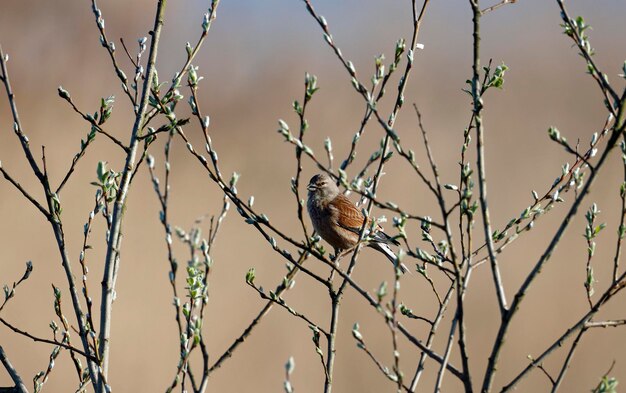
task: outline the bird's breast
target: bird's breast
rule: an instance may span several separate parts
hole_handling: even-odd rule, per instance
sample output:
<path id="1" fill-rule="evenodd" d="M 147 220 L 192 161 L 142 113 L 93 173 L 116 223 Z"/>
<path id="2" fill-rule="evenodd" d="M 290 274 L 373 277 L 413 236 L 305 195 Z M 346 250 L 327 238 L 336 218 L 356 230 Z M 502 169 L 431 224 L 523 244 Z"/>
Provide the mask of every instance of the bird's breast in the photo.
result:
<path id="1" fill-rule="evenodd" d="M 308 209 L 314 229 L 323 239 L 336 249 L 340 249 L 344 250 L 353 247 L 358 241 L 358 235 L 339 226 L 335 211 L 325 206 L 308 201 Z"/>

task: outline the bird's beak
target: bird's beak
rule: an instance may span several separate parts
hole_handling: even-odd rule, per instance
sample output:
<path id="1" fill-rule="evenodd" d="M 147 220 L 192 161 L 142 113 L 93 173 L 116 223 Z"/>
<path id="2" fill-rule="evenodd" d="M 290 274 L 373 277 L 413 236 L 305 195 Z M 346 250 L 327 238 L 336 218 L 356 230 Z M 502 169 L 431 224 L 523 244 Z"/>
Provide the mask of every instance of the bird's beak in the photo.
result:
<path id="1" fill-rule="evenodd" d="M 307 190 L 310 191 L 315 191 L 317 188 L 314 184 L 310 184 L 307 186 Z"/>

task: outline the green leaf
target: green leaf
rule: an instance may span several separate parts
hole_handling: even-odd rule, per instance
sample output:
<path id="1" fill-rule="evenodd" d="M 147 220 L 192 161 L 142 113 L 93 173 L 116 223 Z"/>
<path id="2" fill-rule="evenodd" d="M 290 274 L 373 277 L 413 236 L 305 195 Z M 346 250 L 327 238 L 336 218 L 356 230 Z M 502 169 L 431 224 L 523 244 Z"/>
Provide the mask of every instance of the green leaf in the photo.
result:
<path id="1" fill-rule="evenodd" d="M 618 383 L 617 379 L 613 377 L 605 376 L 604 376 L 597 387 L 591 392 L 596 393 L 617 393 L 616 386 L 617 388 Z"/>
<path id="2" fill-rule="evenodd" d="M 380 285 L 377 291 L 377 297 L 379 302 L 381 302 L 384 297 L 386 296 L 387 292 L 387 282 L 385 281 L 383 281 Z"/>
<path id="3" fill-rule="evenodd" d="M 250 268 L 246 274 L 246 283 L 250 285 L 252 285 L 254 284 L 255 274 L 255 268 Z"/>

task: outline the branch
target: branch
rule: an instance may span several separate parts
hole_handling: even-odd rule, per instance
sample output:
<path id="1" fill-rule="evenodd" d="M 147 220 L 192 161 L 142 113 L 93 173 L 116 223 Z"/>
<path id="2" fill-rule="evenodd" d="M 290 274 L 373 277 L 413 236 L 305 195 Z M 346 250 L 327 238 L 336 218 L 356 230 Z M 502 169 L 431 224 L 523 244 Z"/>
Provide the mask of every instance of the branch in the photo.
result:
<path id="1" fill-rule="evenodd" d="M 501 7 L 508 4 L 513 4 L 517 2 L 517 0 L 501 0 L 500 2 L 496 4 L 486 8 L 480 11 L 480 16 L 484 15 Z"/>
<path id="2" fill-rule="evenodd" d="M 2 168 L 0 161 L 0 171 L 6 180 L 7 180 L 27 199 L 49 220 L 51 219 L 50 213 L 33 197 L 16 181 Z"/>
<path id="3" fill-rule="evenodd" d="M 261 321 L 266 314 L 271 310 L 274 302 L 269 300 L 256 316 L 244 330 L 215 362 L 208 370 L 207 376 L 220 367 L 224 361 L 232 356 L 234 352 L 252 333 L 254 329 Z M 302 253 L 297 264 L 293 267 L 277 287 L 274 292 L 279 297 L 288 287 L 286 283 L 291 282 L 296 275 L 300 270 L 298 266 L 303 263 L 308 256 L 308 253 Z"/>
<path id="4" fill-rule="evenodd" d="M 305 76 L 305 91 L 302 105 L 300 106 L 296 100 L 294 103 L 294 107 L 299 117 L 300 124 L 299 129 L 299 140 L 303 142 L 304 135 L 308 127 L 308 123 L 305 118 L 305 111 L 310 100 L 317 89 L 316 85 L 317 81 L 316 77 L 307 73 Z M 297 206 L 297 215 L 303 231 L 304 238 L 309 242 L 309 235 L 303 217 L 303 202 L 301 202 L 299 187 L 300 178 L 302 173 L 302 148 L 296 145 L 296 176 L 292 180 L 292 191 L 295 197 Z"/>
<path id="5" fill-rule="evenodd" d="M 311 326 L 315 327 L 328 338 L 329 333 L 324 330 L 320 325 L 313 322 L 305 315 L 296 311 L 292 307 L 288 306 L 284 299 L 278 295 L 274 292 L 272 292 L 268 295 L 259 288 L 254 285 L 253 281 L 247 279 L 247 284 L 254 289 L 255 289 L 262 299 L 267 300 L 280 306 L 296 317 L 305 321 Z"/>
<path id="6" fill-rule="evenodd" d="M 448 363 L 452 348 L 455 331 L 457 327 L 459 320 L 457 310 L 457 315 L 453 320 L 451 325 L 447 343 L 445 350 L 442 364 L 441 364 L 438 372 L 434 391 L 437 393 L 441 392 L 441 386 L 443 382 L 443 378 L 445 371 L 445 367 Z"/>
<path id="7" fill-rule="evenodd" d="M 382 364 L 367 347 L 365 343 L 363 338 L 357 330 L 358 326 L 356 324 L 354 329 L 353 327 L 353 336 L 357 342 L 357 347 L 363 350 L 374 363 L 381 373 L 389 380 L 395 383 L 398 383 L 399 379 L 397 375 L 390 373 L 387 367 Z M 401 388 L 408 392 L 411 391 L 409 387 L 405 385 L 401 385 Z"/>
<path id="8" fill-rule="evenodd" d="M 487 184 L 485 171 L 484 130 L 482 116 L 483 103 L 481 98 L 483 89 L 480 85 L 480 21 L 481 13 L 479 7 L 479 0 L 470 0 L 471 7 L 473 12 L 473 67 L 472 89 L 474 121 L 477 134 L 477 161 L 478 167 L 481 209 L 483 217 L 483 224 L 484 234 L 488 250 L 493 279 L 498 301 L 501 317 L 503 318 L 507 310 L 507 303 L 494 247 L 487 197 Z"/>
<path id="9" fill-rule="evenodd" d="M 590 73 L 594 78 L 605 95 L 611 111 L 615 108 L 619 108 L 621 101 L 619 97 L 612 87 L 608 82 L 606 75 L 599 70 L 592 57 L 593 56 L 593 52 L 586 39 L 586 37 L 580 35 L 578 29 L 573 25 L 573 21 L 570 17 L 565 7 L 563 0 L 556 0 L 557 3 L 561 11 L 561 16 L 567 29 L 566 30 L 567 35 L 571 37 L 579 49 L 582 56 L 586 61 L 591 72 Z M 613 101 L 611 102 L 610 97 Z"/>
<path id="10" fill-rule="evenodd" d="M 533 203 L 528 206 L 521 215 L 510 220 L 505 227 L 498 231 L 499 234 L 504 234 L 516 225 L 515 233 L 506 237 L 503 243 L 495 250 L 497 254 L 503 252 L 506 247 L 518 238 L 518 234 L 531 229 L 538 217 L 553 206 L 558 199 L 554 195 L 560 195 L 570 190 L 572 183 L 578 187 L 576 175 L 581 169 L 585 169 L 585 164 L 599 147 L 599 142 L 605 138 L 611 127 L 611 123 L 614 119 L 613 115 L 609 114 L 605 122 L 602 130 L 595 139 L 591 141 L 589 149 L 584 154 L 581 160 L 580 155 L 576 155 L 576 161 L 567 169 L 566 173 L 561 173 L 548 189 L 541 197 L 533 192 Z M 472 252 L 472 256 L 477 256 L 479 252 L 488 245 L 485 243 Z M 473 265 L 477 266 L 487 261 L 490 257 L 488 256 L 475 262 Z M 532 220 L 521 229 L 518 228 L 524 221 L 529 219 Z M 542 209 L 541 204 L 546 202 L 546 204 Z"/>
<path id="11" fill-rule="evenodd" d="M 77 108 L 68 92 L 59 87 L 59 95 L 71 105 L 72 109 L 82 117 L 86 121 L 100 133 L 104 135 L 117 145 L 124 150 L 125 153 L 129 154 L 129 148 L 123 144 L 120 140 L 116 138 L 102 128 L 102 124 L 99 124 L 91 115 L 87 115 L 79 109 Z M 72 168 L 74 164 L 73 162 Z M 61 188 L 61 186 L 58 187 Z"/>
<path id="12" fill-rule="evenodd" d="M 81 355 L 87 359 L 97 363 L 97 358 L 91 355 L 86 353 L 79 349 L 67 344 L 53 340 L 46 339 L 37 337 L 12 325 L 0 316 L 0 322 L 16 333 L 22 335 L 31 339 L 36 342 L 41 342 L 50 344 L 61 347 L 70 351 L 77 353 Z"/>
<path id="13" fill-rule="evenodd" d="M 619 264 L 621 257 L 623 240 L 626 233 L 626 227 L 625 223 L 626 215 L 626 153 L 626 142 L 622 141 L 622 153 L 624 176 L 622 184 L 620 188 L 621 209 L 620 220 L 617 233 L 618 233 L 618 238 L 616 244 L 616 248 L 613 266 L 613 283 L 615 283 L 618 277 L 619 271 Z"/>
<path id="14" fill-rule="evenodd" d="M 2 72 L 0 80 L 3 82 L 9 102 L 14 122 L 13 127 L 15 133 L 18 137 L 26 157 L 34 173 L 39 180 L 43 183 L 43 174 L 35 160 L 33 155 L 30 149 L 28 137 L 23 133 L 23 129 L 20 121 L 14 94 L 12 90 L 7 68 L 8 54 L 5 54 L 0 45 L 0 71 Z"/>
<path id="15" fill-rule="evenodd" d="M 22 380 L 20 376 L 10 362 L 1 345 L 0 347 L 0 360 L 9 374 L 15 385 L 13 392 L 18 393 L 28 393 L 28 391 Z"/>
<path id="16" fill-rule="evenodd" d="M 596 321 L 590 321 L 585 324 L 585 328 L 597 328 L 616 327 L 626 325 L 626 320 L 622 319 L 623 320 L 618 320 Z"/>
<path id="17" fill-rule="evenodd" d="M 440 321 L 442 320 L 447 309 L 449 303 L 453 295 L 455 286 L 453 282 L 449 288 L 447 293 L 439 308 L 439 310 L 433 322 L 426 341 L 426 348 L 431 349 Z M 415 392 L 416 389 L 422 374 L 423 374 L 425 361 L 426 361 L 426 352 L 421 352 L 420 357 L 417 368 L 409 389 L 411 392 Z"/>
<path id="18" fill-rule="evenodd" d="M 160 35 L 163 25 L 165 5 L 165 0 L 159 0 L 157 6 L 148 61 L 146 80 L 144 84 L 141 99 L 130 138 L 129 148 L 113 210 L 111 229 L 107 241 L 107 247 L 102 284 L 101 315 L 99 338 L 99 353 L 102 359 L 102 374 L 105 378 L 108 374 L 110 341 L 111 316 L 114 288 L 117 270 L 115 261 L 120 257 L 118 248 L 121 238 L 121 227 L 125 203 L 130 184 L 130 180 L 135 162 L 138 141 L 137 136 L 145 120 L 150 92 L 150 85 L 155 73 L 155 65 Z M 98 382 L 98 392 L 105 392 L 105 387 L 102 380 Z M 95 14 L 97 9 L 93 0 Z"/>
<path id="19" fill-rule="evenodd" d="M 587 329 L 583 327 L 579 332 L 571 346 L 569 351 L 559 373 L 556 379 L 553 383 L 552 393 L 556 393 L 563 379 L 570 364 L 574 354 L 583 335 Z"/>
<path id="20" fill-rule="evenodd" d="M 92 8 L 96 20 L 96 24 L 100 33 L 100 43 L 106 50 L 110 58 L 115 71 L 122 84 L 123 91 L 128 96 L 133 108 L 137 108 L 137 103 L 135 98 L 131 94 L 128 87 L 128 80 L 125 74 L 117 62 L 115 55 L 115 46 L 113 42 L 109 42 L 106 35 L 104 20 L 102 17 L 102 12 L 98 7 L 95 0 L 92 0 Z"/>
<path id="21" fill-rule="evenodd" d="M 4 302 L 0 306 L 0 312 L 4 308 L 8 301 L 15 296 L 15 291 L 18 286 L 23 282 L 29 278 L 33 270 L 33 266 L 31 261 L 26 262 L 26 269 L 24 273 L 18 282 L 14 282 L 11 289 L 8 288 L 8 286 L 5 286 L 5 298 Z"/>

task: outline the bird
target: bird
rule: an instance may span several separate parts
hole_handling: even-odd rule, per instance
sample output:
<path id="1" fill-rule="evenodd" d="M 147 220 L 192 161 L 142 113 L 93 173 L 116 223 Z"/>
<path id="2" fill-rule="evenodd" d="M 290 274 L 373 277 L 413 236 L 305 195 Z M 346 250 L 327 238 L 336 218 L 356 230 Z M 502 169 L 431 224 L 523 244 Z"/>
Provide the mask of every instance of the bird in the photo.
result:
<path id="1" fill-rule="evenodd" d="M 356 246 L 359 241 L 359 237 L 365 218 L 364 214 L 359 210 L 351 200 L 341 193 L 334 180 L 327 173 L 320 173 L 312 177 L 307 187 L 308 192 L 307 209 L 315 231 L 328 243 L 335 249 L 335 255 L 339 255 L 341 251 L 348 250 Z M 405 265 L 399 262 L 397 257 L 390 248 L 389 244 L 400 246 L 400 243 L 385 233 L 380 225 L 374 224 L 373 233 L 368 233 L 372 224 L 371 219 L 367 219 L 366 234 L 369 238 L 365 245 L 382 253 L 396 266 L 404 273 L 410 271 Z"/>

